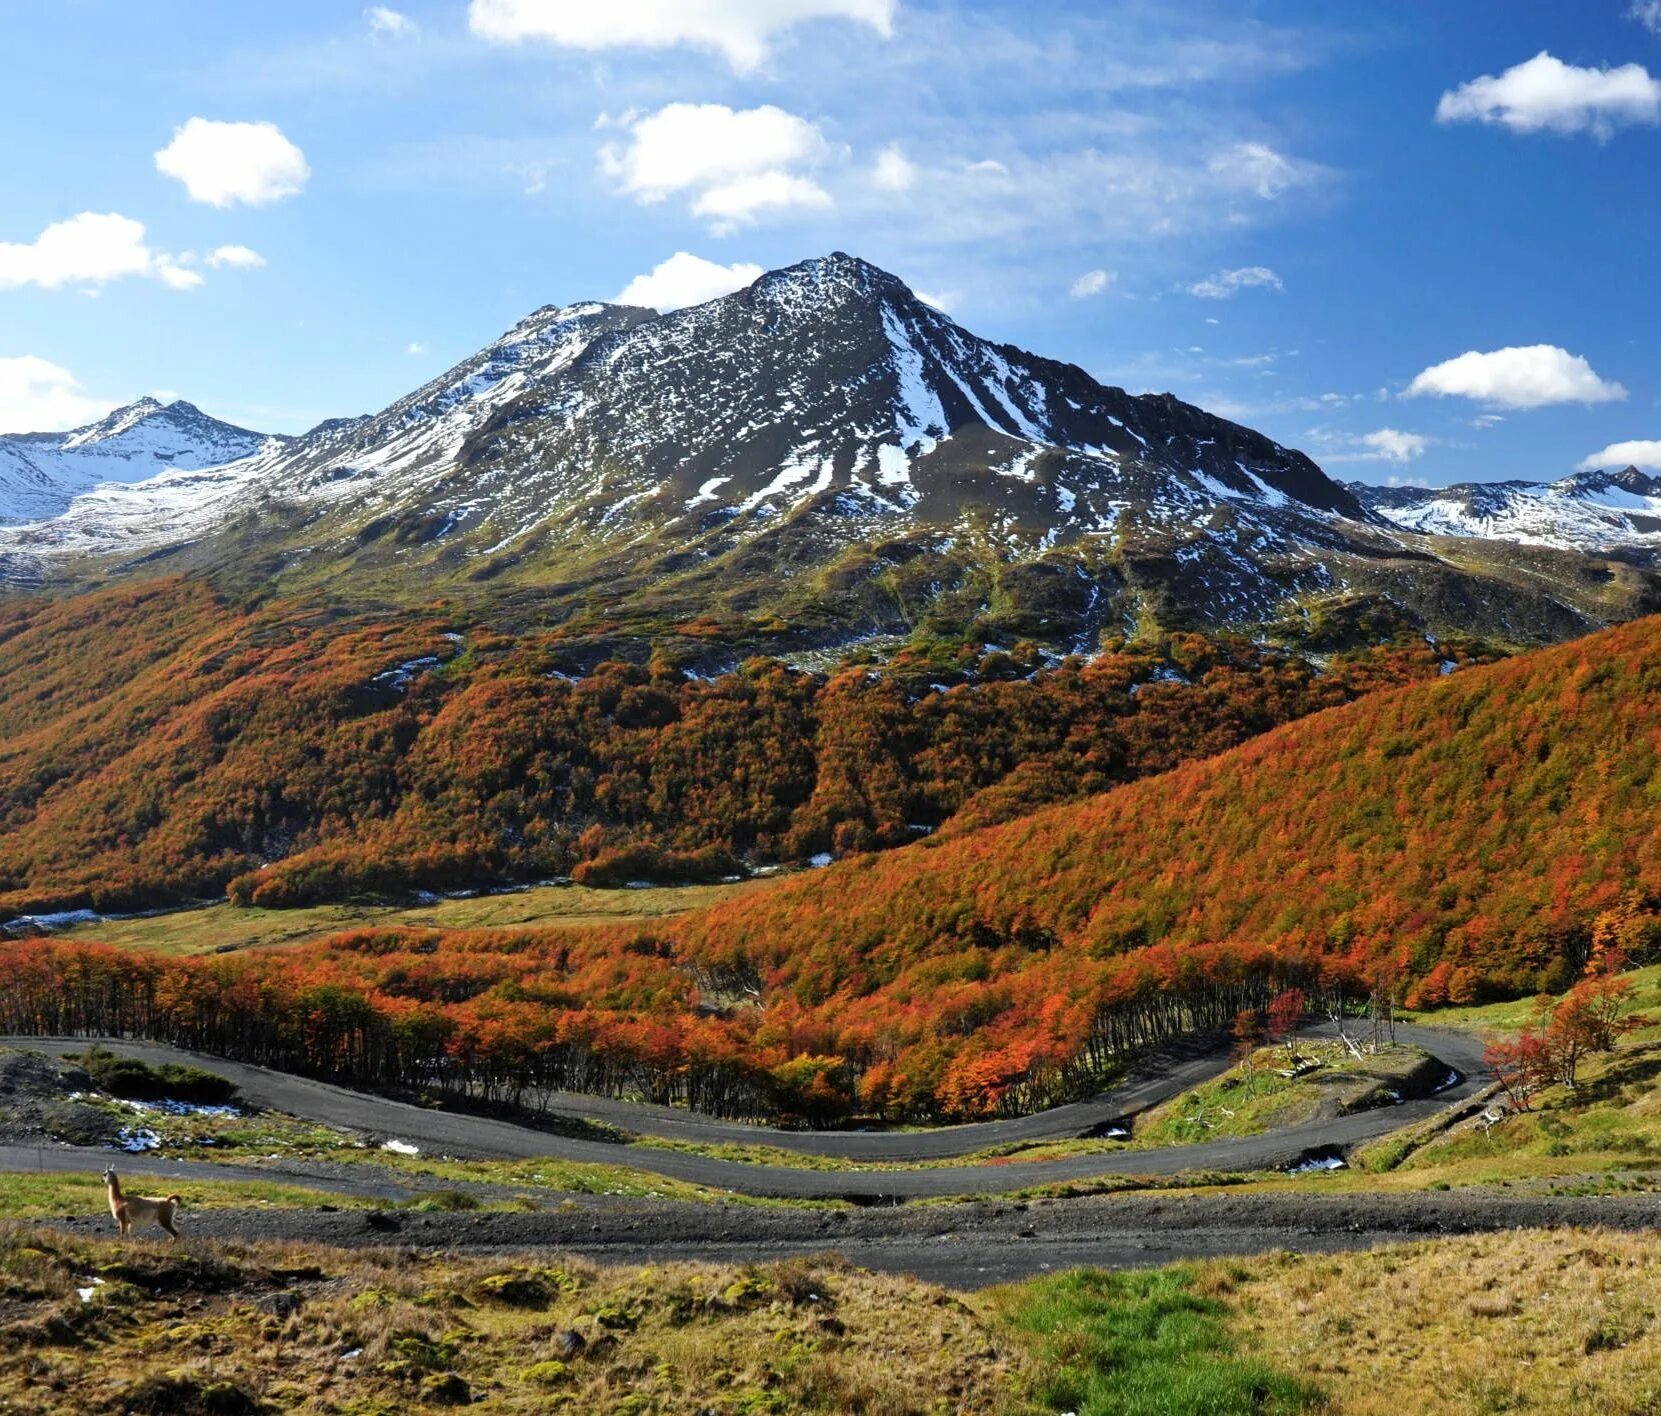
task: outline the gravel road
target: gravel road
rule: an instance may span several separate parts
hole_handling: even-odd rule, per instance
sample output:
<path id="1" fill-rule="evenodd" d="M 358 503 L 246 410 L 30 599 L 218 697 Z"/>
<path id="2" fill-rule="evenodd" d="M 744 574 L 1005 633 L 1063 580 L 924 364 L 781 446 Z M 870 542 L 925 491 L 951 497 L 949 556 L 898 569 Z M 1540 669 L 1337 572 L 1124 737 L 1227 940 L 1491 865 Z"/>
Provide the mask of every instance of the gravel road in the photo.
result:
<path id="1" fill-rule="evenodd" d="M 1650 1230 L 1661 1216 L 1653 1197 L 1531 1197 L 1484 1191 L 1399 1195 L 1123 1195 L 1012 1203 L 976 1199 L 955 1204 L 857 1210 L 817 1210 L 576 1197 L 569 1208 L 549 1212 L 370 1216 L 350 1211 L 222 1210 L 187 1213 L 180 1222 L 187 1241 L 193 1237 L 289 1239 L 336 1245 L 401 1245 L 471 1253 L 572 1252 L 603 1263 L 754 1262 L 834 1250 L 857 1264 L 967 1290 L 1077 1266 L 1138 1267 L 1192 1258 L 1288 1249 L 1309 1252 L 1343 1250 L 1457 1234 L 1520 1228 L 1595 1227 Z M 111 1232 L 108 1215 L 53 1222 L 75 1233 Z"/>
<path id="2" fill-rule="evenodd" d="M 1314 1151 L 1349 1147 L 1430 1115 L 1476 1092 L 1487 1080 L 1478 1039 L 1452 1031 L 1399 1026 L 1396 1036 L 1437 1056 L 1459 1075 L 1454 1083 L 1434 1097 L 1283 1129 L 1263 1136 L 1009 1164 L 978 1164 L 915 1170 L 883 1170 L 878 1164 L 852 1171 L 822 1171 L 733 1161 L 611 1141 L 582 1139 L 492 1117 L 421 1107 L 288 1074 L 149 1043 L 97 1039 L 112 1050 L 154 1062 L 184 1062 L 209 1068 L 237 1083 L 248 1102 L 304 1118 L 405 1140 L 427 1151 L 468 1158 L 538 1158 L 617 1164 L 701 1185 L 756 1196 L 873 1202 L 1006 1193 L 1015 1189 L 1116 1175 L 1169 1175 L 1183 1172 L 1281 1169 Z M 746 1141 L 867 1159 L 874 1146 L 888 1162 L 938 1159 L 1003 1142 L 1082 1136 L 1187 1089 L 1228 1066 L 1227 1045 L 1214 1040 L 1208 1046 L 1149 1060 L 1122 1086 L 1084 1102 L 1022 1118 L 931 1131 L 874 1133 L 804 1133 L 699 1119 L 665 1109 L 582 1096 L 566 1119 L 601 1118 L 641 1134 L 707 1141 Z M 0 1045 L 58 1051 L 86 1047 L 93 1039 L 0 1038 Z M 0 1165 L 18 1168 L 0 1148 Z"/>

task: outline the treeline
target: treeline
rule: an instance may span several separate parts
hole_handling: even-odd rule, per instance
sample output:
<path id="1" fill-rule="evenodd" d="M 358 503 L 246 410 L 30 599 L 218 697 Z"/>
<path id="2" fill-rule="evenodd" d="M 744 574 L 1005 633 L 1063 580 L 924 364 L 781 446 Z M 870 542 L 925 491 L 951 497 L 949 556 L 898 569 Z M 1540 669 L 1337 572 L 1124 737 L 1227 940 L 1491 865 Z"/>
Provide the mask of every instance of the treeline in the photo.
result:
<path id="1" fill-rule="evenodd" d="M 240 903 L 280 906 L 574 874 L 602 885 L 636 879 L 711 879 L 756 864 L 885 850 L 939 829 L 964 830 L 1129 782 L 1226 749 L 1283 722 L 1483 657 L 1475 648 L 1400 641 L 1316 665 L 1250 645 L 1185 636 L 1045 668 L 1029 645 L 990 653 L 965 644 L 949 663 L 908 659 L 817 676 L 758 659 L 710 679 L 687 677 L 688 656 L 709 652 L 702 642 L 663 645 L 649 663 L 587 662 L 556 631 L 507 637 L 432 613 L 374 620 L 292 603 L 238 610 L 193 581 L 162 581 L 59 600 L 21 599 L 0 609 L 0 915 L 64 908 L 133 910 L 228 893 Z"/>
<path id="2" fill-rule="evenodd" d="M 545 1109 L 556 1092 L 577 1091 L 676 1103 L 719 1116 L 829 1123 L 855 1114 L 919 1122 L 1026 1113 L 1094 1089 L 1111 1063 L 1177 1034 L 1227 1027 L 1243 1009 L 1264 1010 L 1286 989 L 1334 1007 L 1365 985 L 1340 962 L 1234 945 L 1149 949 L 1119 960 L 1055 958 L 1033 970 L 1027 945 L 986 946 L 934 961 L 900 988 L 810 1009 L 788 997 L 755 999 L 678 950 L 670 939 L 614 931 L 575 939 L 566 931 L 484 931 L 456 934 L 397 930 L 356 932 L 295 949 L 219 958 L 168 958 L 85 943 L 29 940 L 0 945 L 0 1029 L 11 1033 L 130 1035 L 356 1085 L 401 1088 L 457 1099 Z"/>

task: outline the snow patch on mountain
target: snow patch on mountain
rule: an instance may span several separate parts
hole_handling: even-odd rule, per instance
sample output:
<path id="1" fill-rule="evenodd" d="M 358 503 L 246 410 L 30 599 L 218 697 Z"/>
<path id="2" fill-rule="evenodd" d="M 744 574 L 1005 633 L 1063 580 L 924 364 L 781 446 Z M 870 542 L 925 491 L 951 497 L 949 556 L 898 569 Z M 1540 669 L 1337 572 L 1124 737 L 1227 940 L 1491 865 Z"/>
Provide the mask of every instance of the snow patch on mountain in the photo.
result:
<path id="1" fill-rule="evenodd" d="M 126 484 L 142 482 L 175 472 L 193 472 L 250 457 L 269 441 L 265 435 L 221 422 L 182 400 L 165 405 L 151 397 L 119 408 L 92 424 L 64 433 L 0 435 L 0 524 L 42 520 L 65 512 L 77 496 L 105 483 Z"/>
<path id="2" fill-rule="evenodd" d="M 1628 467 L 1625 471 L 1578 473 L 1551 483 L 1515 481 L 1459 484 L 1444 488 L 1384 488 L 1352 483 L 1352 490 L 1378 514 L 1403 529 L 1429 535 L 1490 538 L 1571 550 L 1606 552 L 1632 547 L 1661 552 L 1661 479 Z"/>

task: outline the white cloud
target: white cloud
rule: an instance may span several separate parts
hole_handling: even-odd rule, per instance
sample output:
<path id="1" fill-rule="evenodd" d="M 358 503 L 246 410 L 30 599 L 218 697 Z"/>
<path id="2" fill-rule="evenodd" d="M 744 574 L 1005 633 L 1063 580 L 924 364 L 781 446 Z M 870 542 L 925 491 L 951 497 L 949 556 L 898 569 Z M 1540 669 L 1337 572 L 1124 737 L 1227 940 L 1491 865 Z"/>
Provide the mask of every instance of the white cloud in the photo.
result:
<path id="1" fill-rule="evenodd" d="M 1518 133 L 1552 132 L 1562 134 L 1589 132 L 1605 140 L 1618 125 L 1661 122 L 1661 83 L 1635 62 L 1615 68 L 1584 68 L 1568 65 L 1543 50 L 1539 55 L 1496 76 L 1484 75 L 1442 95 L 1436 114 L 1438 122 L 1474 121 L 1500 125 Z"/>
<path id="2" fill-rule="evenodd" d="M 1651 440 L 1634 440 L 1615 443 L 1583 459 L 1578 465 L 1578 469 L 1584 471 L 1607 469 L 1619 470 L 1631 466 L 1661 472 L 1661 439 Z"/>
<path id="3" fill-rule="evenodd" d="M 414 356 L 424 355 L 427 351 L 428 346 L 424 342 L 414 341 L 407 344 L 406 351 L 409 355 Z"/>
<path id="4" fill-rule="evenodd" d="M 1386 427 L 1360 436 L 1360 441 L 1369 451 L 1358 455 L 1358 460 L 1377 460 L 1401 463 L 1413 460 L 1423 455 L 1430 441 L 1425 436 Z"/>
<path id="5" fill-rule="evenodd" d="M 1079 276 L 1072 283 L 1069 289 L 1070 296 L 1076 299 L 1088 298 L 1104 293 L 1116 279 L 1116 274 L 1102 269 L 1094 269 Z"/>
<path id="6" fill-rule="evenodd" d="M 171 288 L 184 289 L 202 285 L 202 276 L 186 268 L 190 256 L 176 256 L 151 248 L 145 241 L 145 228 L 142 222 L 118 214 L 85 212 L 47 227 L 30 243 L 0 243 L 0 290 L 32 285 L 50 289 L 69 284 L 95 288 L 124 277 L 156 278 Z"/>
<path id="7" fill-rule="evenodd" d="M 645 274 L 637 276 L 616 296 L 617 303 L 641 306 L 667 311 L 703 303 L 747 287 L 764 273 L 760 265 L 739 263 L 724 266 L 682 251 L 676 253 Z"/>
<path id="8" fill-rule="evenodd" d="M 389 37 L 406 37 L 415 33 L 418 28 L 416 22 L 407 15 L 383 5 L 373 5 L 363 12 L 372 34 Z"/>
<path id="9" fill-rule="evenodd" d="M 1642 24 L 1658 37 L 1661 37 L 1661 0 L 1636 0 L 1629 13 L 1631 17 Z"/>
<path id="10" fill-rule="evenodd" d="M 1503 408 L 1525 409 L 1563 403 L 1592 404 L 1624 400 L 1628 390 L 1597 375 L 1585 358 L 1555 346 L 1537 345 L 1486 352 L 1471 351 L 1420 372 L 1406 390 L 1406 396 L 1466 397 Z"/>
<path id="11" fill-rule="evenodd" d="M 898 143 L 887 146 L 880 152 L 872 169 L 872 184 L 880 190 L 900 192 L 908 190 L 916 183 L 918 168 L 906 155 Z"/>
<path id="12" fill-rule="evenodd" d="M 777 171 L 767 171 L 720 184 L 704 191 L 693 204 L 694 215 L 712 219 L 712 231 L 716 234 L 728 234 L 767 211 L 795 208 L 827 208 L 833 205 L 832 196 L 815 182 L 800 175 Z"/>
<path id="13" fill-rule="evenodd" d="M 918 289 L 913 292 L 921 302 L 944 313 L 949 313 L 961 298 L 960 291 L 948 290 L 932 293 Z"/>
<path id="14" fill-rule="evenodd" d="M 1181 142 L 1158 126 L 1118 115 L 1108 118 L 1017 113 L 935 123 L 929 114 L 914 120 L 904 153 L 916 172 L 909 191 L 886 191 L 869 181 L 845 188 L 826 180 L 842 208 L 891 225 L 898 220 L 937 243 L 980 246 L 1033 238 L 1091 249 L 1112 241 L 1142 242 L 1178 240 L 1218 226 L 1247 227 L 1295 198 L 1292 188 L 1315 191 L 1335 174 L 1316 164 L 1284 157 L 1284 169 L 1242 156 L 1237 148 L 1220 148 L 1208 132 L 1184 133 Z M 892 75 L 892 84 L 922 82 L 925 76 L 902 70 Z M 982 85 L 990 93 L 1004 93 L 989 74 Z M 1058 124 L 1070 139 L 1058 147 Z"/>
<path id="15" fill-rule="evenodd" d="M 0 433 L 61 431 L 95 421 L 115 406 L 114 400 L 102 400 L 88 396 L 77 379 L 69 371 L 45 359 L 27 356 L 0 357 Z"/>
<path id="16" fill-rule="evenodd" d="M 175 131 L 172 142 L 155 154 L 156 169 L 184 184 L 191 199 L 218 207 L 267 204 L 300 194 L 311 174 L 303 153 L 271 122 L 222 122 L 193 117 Z"/>
<path id="17" fill-rule="evenodd" d="M 469 21 L 473 33 L 493 42 L 516 43 L 534 38 L 589 51 L 621 46 L 660 48 L 685 44 L 721 52 L 736 71 L 751 71 L 765 62 L 774 36 L 797 24 L 816 19 L 838 18 L 864 23 L 885 37 L 890 35 L 898 0 L 470 0 Z"/>
<path id="18" fill-rule="evenodd" d="M 1325 174 L 1317 165 L 1290 159 L 1265 143 L 1249 142 L 1239 144 L 1214 154 L 1208 161 L 1208 170 L 1222 187 L 1248 191 L 1263 199 L 1273 200 L 1292 188 L 1311 185 Z"/>
<path id="19" fill-rule="evenodd" d="M 1426 436 L 1389 427 L 1384 427 L 1374 431 L 1358 435 L 1338 432 L 1329 428 L 1311 428 L 1309 435 L 1317 446 L 1319 459 L 1325 463 L 1384 463 L 1403 464 L 1420 458 L 1433 441 Z"/>
<path id="20" fill-rule="evenodd" d="M 602 170 L 616 181 L 621 192 L 649 205 L 686 191 L 694 194 L 693 213 L 711 218 L 717 233 L 727 233 L 765 211 L 798 207 L 821 208 L 831 205 L 831 195 L 800 170 L 820 165 L 831 156 L 831 148 L 815 124 L 771 105 L 736 111 L 724 105 L 673 103 L 652 114 L 619 119 L 629 133 L 628 144 L 607 143 L 599 153 Z"/>
<path id="21" fill-rule="evenodd" d="M 231 244 L 218 247 L 209 253 L 204 260 L 207 265 L 214 268 L 237 268 L 250 269 L 266 267 L 267 261 L 259 253 L 244 245 Z"/>
<path id="22" fill-rule="evenodd" d="M 1259 288 L 1284 291 L 1284 283 L 1277 273 L 1267 267 L 1257 266 L 1222 271 L 1186 288 L 1191 295 L 1211 299 L 1230 299 L 1242 289 Z"/>

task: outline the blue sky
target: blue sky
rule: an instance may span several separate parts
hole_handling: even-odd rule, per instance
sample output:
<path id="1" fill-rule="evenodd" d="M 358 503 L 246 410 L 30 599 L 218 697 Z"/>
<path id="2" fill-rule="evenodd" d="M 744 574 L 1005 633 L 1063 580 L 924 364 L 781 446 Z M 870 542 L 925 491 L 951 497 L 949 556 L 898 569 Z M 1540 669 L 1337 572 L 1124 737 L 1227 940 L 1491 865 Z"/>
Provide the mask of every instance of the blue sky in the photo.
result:
<path id="1" fill-rule="evenodd" d="M 1168 390 L 1304 448 L 1340 477 L 1423 482 L 1559 477 L 1614 444 L 1661 466 L 1661 280 L 1661 0 L 1400 0 L 1334 5 L 1328 0 L 1020 0 L 402 0 L 390 6 L 304 0 L 262 6 L 200 0 L 0 0 L 6 180 L 0 192 L 0 429 L 66 425 L 145 392 L 185 397 L 228 419 L 275 432 L 384 406 L 543 304 L 616 296 L 681 252 L 645 295 L 672 302 L 808 256 L 844 248 L 897 272 L 975 331 L 1073 362 L 1134 391 Z"/>

